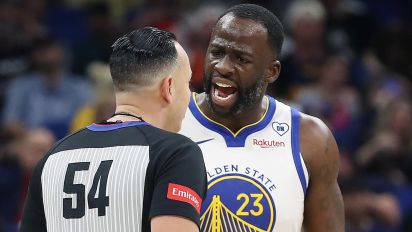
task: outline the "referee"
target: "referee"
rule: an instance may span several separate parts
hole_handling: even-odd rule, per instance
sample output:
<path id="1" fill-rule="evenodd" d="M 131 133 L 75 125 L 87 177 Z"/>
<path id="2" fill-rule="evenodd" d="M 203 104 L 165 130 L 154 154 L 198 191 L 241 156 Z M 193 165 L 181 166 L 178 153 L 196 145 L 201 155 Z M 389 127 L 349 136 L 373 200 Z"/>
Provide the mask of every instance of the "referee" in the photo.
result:
<path id="1" fill-rule="evenodd" d="M 25 205 L 21 227 L 21 232 L 32 231 L 113 231 L 126 232 L 153 231 L 157 232 L 198 231 L 200 207 L 206 191 L 206 177 L 204 164 L 201 152 L 198 146 L 186 137 L 173 133 L 179 130 L 188 105 L 190 94 L 189 85 L 191 71 L 187 54 L 171 33 L 154 28 L 148 27 L 132 31 L 118 39 L 113 45 L 113 51 L 110 58 L 110 68 L 116 95 L 116 113 L 107 121 L 92 125 L 66 137 L 54 145 L 34 169 Z"/>

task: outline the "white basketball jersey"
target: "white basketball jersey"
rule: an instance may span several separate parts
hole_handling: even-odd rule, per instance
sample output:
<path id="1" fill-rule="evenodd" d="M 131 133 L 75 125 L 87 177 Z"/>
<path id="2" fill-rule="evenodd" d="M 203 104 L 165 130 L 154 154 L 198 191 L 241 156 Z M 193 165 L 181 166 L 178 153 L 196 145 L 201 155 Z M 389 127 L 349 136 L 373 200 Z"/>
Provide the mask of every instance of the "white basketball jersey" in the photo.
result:
<path id="1" fill-rule="evenodd" d="M 206 165 L 208 180 L 208 192 L 201 209 L 201 231 L 225 232 L 238 231 L 300 232 L 302 227 L 305 195 L 308 184 L 308 173 L 300 153 L 299 130 L 300 112 L 268 96 L 263 99 L 268 102 L 265 114 L 260 121 L 245 127 L 235 134 L 224 126 L 206 117 L 199 109 L 195 101 L 195 95 L 193 95 L 180 132 L 195 141 L 201 147 Z"/>

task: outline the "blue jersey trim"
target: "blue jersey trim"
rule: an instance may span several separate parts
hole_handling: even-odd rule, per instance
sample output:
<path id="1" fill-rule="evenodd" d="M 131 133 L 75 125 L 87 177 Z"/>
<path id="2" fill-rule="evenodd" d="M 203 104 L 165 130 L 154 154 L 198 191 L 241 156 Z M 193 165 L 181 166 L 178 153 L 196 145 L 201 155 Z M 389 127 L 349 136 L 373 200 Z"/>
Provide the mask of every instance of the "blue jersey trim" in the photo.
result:
<path id="1" fill-rule="evenodd" d="M 109 131 L 127 127 L 130 127 L 142 125 L 150 125 L 149 123 L 140 121 L 130 121 L 128 122 L 119 123 L 113 124 L 95 124 L 95 123 L 88 126 L 86 128 L 92 131 Z"/>
<path id="2" fill-rule="evenodd" d="M 265 96 L 268 100 L 268 107 L 266 112 L 262 119 L 257 123 L 246 126 L 242 128 L 239 132 L 235 134 L 226 127 L 218 123 L 213 121 L 205 116 L 200 110 L 197 105 L 195 101 L 195 94 L 193 94 L 189 104 L 189 108 L 193 115 L 197 120 L 201 124 L 205 127 L 223 136 L 228 147 L 244 147 L 246 138 L 251 134 L 261 130 L 265 128 L 270 122 L 274 114 L 276 107 L 276 101 L 269 96 Z"/>
<path id="3" fill-rule="evenodd" d="M 292 121 L 291 137 L 292 143 L 292 153 L 296 169 L 300 180 L 304 195 L 306 195 L 307 185 L 306 179 L 301 161 L 300 152 L 300 114 L 296 109 L 292 108 L 291 107 Z"/>

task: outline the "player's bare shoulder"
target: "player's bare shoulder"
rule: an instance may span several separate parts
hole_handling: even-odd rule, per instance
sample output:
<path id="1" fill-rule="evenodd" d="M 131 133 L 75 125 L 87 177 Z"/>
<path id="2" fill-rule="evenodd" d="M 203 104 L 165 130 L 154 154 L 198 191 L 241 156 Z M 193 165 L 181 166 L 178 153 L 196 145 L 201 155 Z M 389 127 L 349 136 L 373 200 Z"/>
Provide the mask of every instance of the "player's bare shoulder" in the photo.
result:
<path id="1" fill-rule="evenodd" d="M 323 121 L 316 117 L 301 113 L 300 126 L 300 139 L 301 153 L 303 158 L 308 168 L 309 175 L 314 170 L 326 165 L 332 165 L 332 169 L 337 169 L 338 167 L 339 154 L 336 142 L 329 128 Z"/>

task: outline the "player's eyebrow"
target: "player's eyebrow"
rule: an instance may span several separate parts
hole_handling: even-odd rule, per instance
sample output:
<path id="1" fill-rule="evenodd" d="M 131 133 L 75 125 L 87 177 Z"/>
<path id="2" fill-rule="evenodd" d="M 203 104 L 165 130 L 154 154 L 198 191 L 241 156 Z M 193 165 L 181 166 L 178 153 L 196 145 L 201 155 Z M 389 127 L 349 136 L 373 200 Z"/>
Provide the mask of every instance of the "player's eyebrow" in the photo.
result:
<path id="1" fill-rule="evenodd" d="M 232 44 L 231 44 L 225 40 L 221 39 L 216 39 L 210 43 L 210 47 L 223 49 L 228 48 L 232 49 L 233 50 L 237 53 L 248 56 L 253 57 L 253 55 L 252 51 L 249 50 L 251 49 L 245 48 L 245 47 Z"/>

